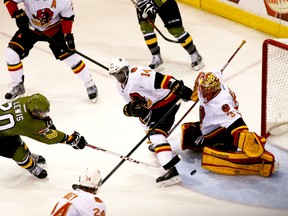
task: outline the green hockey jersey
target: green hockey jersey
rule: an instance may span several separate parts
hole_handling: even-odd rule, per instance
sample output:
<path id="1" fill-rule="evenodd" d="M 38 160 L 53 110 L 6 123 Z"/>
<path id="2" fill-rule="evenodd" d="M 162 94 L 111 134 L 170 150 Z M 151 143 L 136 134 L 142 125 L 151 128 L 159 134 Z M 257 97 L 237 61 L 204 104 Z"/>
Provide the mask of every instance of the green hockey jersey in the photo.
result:
<path id="1" fill-rule="evenodd" d="M 46 144 L 54 144 L 62 142 L 65 140 L 66 134 L 58 130 L 49 128 L 49 125 L 45 119 L 40 119 L 35 117 L 28 111 L 26 107 L 26 103 L 30 96 L 14 99 L 12 102 L 8 102 L 4 104 L 0 105 L 0 136 L 14 136 L 16 135 L 25 136 Z"/>

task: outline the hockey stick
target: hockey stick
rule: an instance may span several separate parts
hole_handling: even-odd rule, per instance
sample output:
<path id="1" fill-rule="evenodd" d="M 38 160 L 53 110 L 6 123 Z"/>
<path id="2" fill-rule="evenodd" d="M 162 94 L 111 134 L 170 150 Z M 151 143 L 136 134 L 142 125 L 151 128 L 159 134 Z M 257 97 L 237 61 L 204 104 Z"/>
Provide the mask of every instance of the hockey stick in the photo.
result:
<path id="1" fill-rule="evenodd" d="M 151 128 L 148 132 L 138 143 L 125 157 L 128 158 L 143 142 L 149 137 L 159 124 L 161 124 L 173 111 L 178 106 L 179 106 L 182 100 L 180 98 L 171 108 L 168 112 L 163 115 L 161 119 Z M 104 184 L 111 175 L 125 162 L 125 159 L 122 159 L 115 167 L 112 171 L 109 172 L 107 176 L 103 179 L 102 184 Z"/>
<path id="2" fill-rule="evenodd" d="M 165 36 L 157 27 L 148 17 L 146 18 L 147 20 L 154 29 L 156 29 L 156 30 L 163 38 L 164 39 L 167 41 L 174 43 L 181 43 L 181 42 L 177 40 L 178 41 L 170 39 L 166 37 Z M 131 1 L 134 5 L 137 10 L 140 11 L 141 11 L 136 2 L 133 1 L 135 0 L 131 0 Z"/>
<path id="3" fill-rule="evenodd" d="M 160 166 L 158 166 L 150 164 L 136 160 L 126 156 L 121 155 L 117 153 L 104 149 L 90 144 L 86 144 L 86 146 L 96 150 L 98 150 L 111 155 L 128 161 L 134 163 L 142 165 L 149 167 L 158 168 L 160 168 Z"/>
<path id="4" fill-rule="evenodd" d="M 168 136 L 169 138 L 169 136 L 178 126 L 182 121 L 190 112 L 195 106 L 198 102 L 199 100 L 197 99 L 194 103 L 187 111 L 180 119 L 173 127 L 170 131 L 169 130 Z M 241 48 L 246 42 L 244 39 L 242 42 L 233 54 L 225 64 L 222 68 L 221 71 L 222 73 L 224 70 L 231 61 Z"/>
<path id="5" fill-rule="evenodd" d="M 230 58 L 225 64 L 222 68 L 221 71 L 222 73 L 224 70 L 234 57 L 246 42 L 244 39 L 239 46 Z"/>
<path id="6" fill-rule="evenodd" d="M 52 37 L 48 35 L 46 35 L 46 34 L 31 26 L 29 26 L 29 29 L 36 32 L 47 39 L 49 41 L 61 47 L 65 47 L 65 45 L 56 40 Z M 109 68 L 98 62 L 87 56 L 80 52 L 76 50 L 75 49 L 75 53 L 76 53 L 86 59 L 99 66 L 108 71 L 109 69 Z"/>
<path id="7" fill-rule="evenodd" d="M 170 135 L 183 120 L 190 112 L 195 106 L 198 102 L 199 100 L 198 98 L 193 104 L 181 118 L 173 127 L 169 132 L 167 137 L 171 136 Z"/>

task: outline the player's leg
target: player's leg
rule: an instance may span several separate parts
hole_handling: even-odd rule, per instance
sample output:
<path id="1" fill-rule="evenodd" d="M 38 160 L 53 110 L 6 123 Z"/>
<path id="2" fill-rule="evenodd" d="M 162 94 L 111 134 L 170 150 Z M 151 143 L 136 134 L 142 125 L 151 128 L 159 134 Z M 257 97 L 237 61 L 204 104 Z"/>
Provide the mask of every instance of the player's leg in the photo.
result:
<path id="1" fill-rule="evenodd" d="M 184 29 L 181 15 L 177 4 L 176 1 L 167 1 L 166 3 L 161 6 L 158 10 L 158 13 L 168 31 L 172 35 L 178 40 L 181 45 L 187 52 L 190 56 L 191 60 L 191 65 L 195 70 L 199 70 L 205 66 L 202 56 L 199 53 L 196 47 L 190 34 Z"/>
<path id="2" fill-rule="evenodd" d="M 36 41 L 36 39 L 33 32 L 29 31 L 21 32 L 19 29 L 12 38 L 9 43 L 5 54 L 8 71 L 10 76 L 12 80 L 11 87 L 12 85 L 12 90 L 9 92 L 5 94 L 5 99 L 13 99 L 20 95 L 22 95 L 25 93 L 23 69 L 23 65 L 21 60 L 28 56 L 29 52 L 32 48 Z"/>
<path id="3" fill-rule="evenodd" d="M 173 156 L 171 146 L 167 140 L 168 131 L 170 130 L 174 122 L 176 114 L 179 108 L 179 105 L 177 109 L 176 107 L 167 118 L 161 123 L 157 127 L 152 133 L 149 137 L 150 140 L 153 144 L 154 150 L 159 161 L 165 171 L 165 173 L 156 179 L 156 183 L 160 186 L 167 186 L 176 184 L 181 182 L 178 171 L 175 166 L 180 160 L 179 155 Z M 168 112 L 174 104 L 172 101 L 171 103 L 163 107 L 153 110 L 150 119 L 150 123 L 148 123 L 150 129 L 153 128 L 154 124 L 162 118 L 164 114 Z"/>
<path id="4" fill-rule="evenodd" d="M 8 137 L 0 137 L 0 144 L 1 142 L 0 149 L 0 155 L 4 157 L 10 158 L 16 162 L 19 166 L 25 169 L 38 178 L 42 179 L 47 177 L 47 171 L 36 164 L 39 163 L 45 163 L 46 161 L 44 157 L 43 156 L 34 154 L 32 155 L 27 146 L 21 139 L 19 136 L 10 136 Z"/>
<path id="5" fill-rule="evenodd" d="M 68 47 L 60 47 L 59 45 L 52 42 L 49 42 L 49 46 L 55 57 L 57 59 L 64 62 L 69 66 L 76 76 L 82 80 L 86 88 L 87 93 L 89 98 L 92 102 L 96 102 L 98 95 L 98 90 L 94 81 L 90 73 L 90 72 L 85 64 L 76 53 L 72 53 L 68 51 Z M 61 44 L 65 44 L 63 33 L 59 32 L 51 38 L 55 40 Z"/>
<path id="6" fill-rule="evenodd" d="M 141 13 L 137 10 L 136 10 L 139 26 L 144 38 L 146 44 L 152 55 L 152 61 L 149 65 L 149 67 L 158 71 L 159 71 L 164 68 L 160 67 L 159 66 L 164 63 L 163 62 L 160 51 L 160 47 L 158 45 L 158 40 L 156 35 L 154 31 L 154 27 L 150 24 L 148 20 L 143 18 L 142 17 Z M 149 20 L 154 23 L 156 18 L 156 16 L 152 17 L 149 17 Z"/>

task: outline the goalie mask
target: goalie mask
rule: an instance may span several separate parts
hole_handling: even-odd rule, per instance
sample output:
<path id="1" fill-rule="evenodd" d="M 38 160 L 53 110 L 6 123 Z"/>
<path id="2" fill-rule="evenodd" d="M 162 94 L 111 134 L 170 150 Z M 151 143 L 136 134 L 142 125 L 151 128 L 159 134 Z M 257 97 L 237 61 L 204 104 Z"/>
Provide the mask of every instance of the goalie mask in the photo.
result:
<path id="1" fill-rule="evenodd" d="M 79 177 L 79 183 L 77 184 L 73 184 L 72 187 L 73 189 L 77 189 L 82 187 L 93 189 L 95 194 L 101 185 L 102 183 L 102 178 L 99 170 L 97 169 L 90 168 L 86 168 L 86 169 Z"/>
<path id="2" fill-rule="evenodd" d="M 41 119 L 45 117 L 50 110 L 50 103 L 48 99 L 44 96 L 41 94 L 37 93 L 32 95 L 31 95 L 27 101 L 26 106 L 28 111 L 34 116 Z"/>
<path id="3" fill-rule="evenodd" d="M 109 74 L 113 76 L 121 83 L 125 83 L 127 81 L 129 70 L 129 64 L 125 59 L 121 57 L 113 58 L 110 64 L 109 70 Z"/>
<path id="4" fill-rule="evenodd" d="M 204 73 L 204 72 L 200 75 L 199 80 L 199 90 L 202 96 L 205 100 L 207 102 L 217 95 L 220 91 L 221 87 L 221 84 L 218 77 L 216 76 L 211 72 L 208 72 Z"/>

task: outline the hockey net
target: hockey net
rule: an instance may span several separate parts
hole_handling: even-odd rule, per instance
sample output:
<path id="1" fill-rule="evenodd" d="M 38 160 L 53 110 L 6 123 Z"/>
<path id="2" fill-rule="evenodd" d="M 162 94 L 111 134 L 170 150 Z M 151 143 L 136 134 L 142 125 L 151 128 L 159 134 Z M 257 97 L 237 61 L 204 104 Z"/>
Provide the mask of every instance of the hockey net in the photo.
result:
<path id="1" fill-rule="evenodd" d="M 261 135 L 267 137 L 270 135 L 279 135 L 288 132 L 288 65 L 288 39 L 268 39 L 263 42 L 262 59 L 262 90 L 261 125 Z"/>

